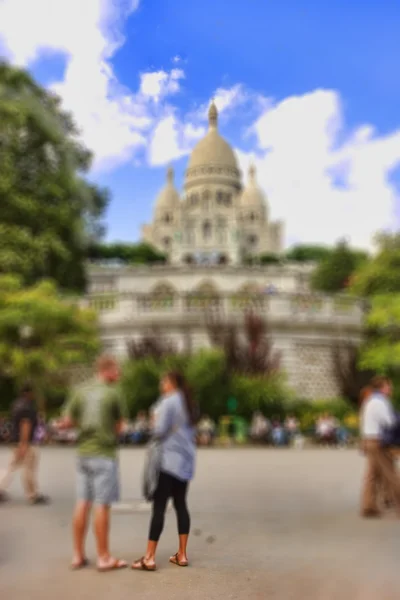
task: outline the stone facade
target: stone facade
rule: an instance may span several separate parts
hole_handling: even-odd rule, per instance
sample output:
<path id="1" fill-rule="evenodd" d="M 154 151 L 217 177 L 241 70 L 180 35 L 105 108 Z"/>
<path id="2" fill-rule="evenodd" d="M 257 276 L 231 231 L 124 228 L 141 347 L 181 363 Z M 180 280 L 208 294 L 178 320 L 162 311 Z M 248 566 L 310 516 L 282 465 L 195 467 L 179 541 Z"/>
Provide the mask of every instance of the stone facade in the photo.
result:
<path id="1" fill-rule="evenodd" d="M 269 253 L 278 254 L 283 251 L 283 226 L 281 222 L 271 222 L 265 196 L 257 184 L 255 168 L 250 168 L 247 186 L 243 189 L 241 174 L 233 150 L 225 140 L 219 135 L 217 125 L 218 117 L 216 107 L 212 104 L 209 113 L 209 131 L 193 150 L 186 173 L 182 199 L 174 184 L 174 177 L 172 169 L 168 169 L 167 182 L 156 202 L 153 223 L 143 226 L 142 233 L 143 239 L 167 255 L 171 264 L 193 263 L 211 264 L 215 263 L 239 265 L 246 255 Z"/>
<path id="2" fill-rule="evenodd" d="M 295 265 L 252 267 L 228 266 L 191 268 L 184 266 L 122 268 L 92 267 L 90 292 L 83 303 L 98 310 L 104 349 L 122 358 L 126 355 L 128 341 L 137 339 L 153 328 L 172 341 L 179 351 L 196 349 L 210 345 L 205 321 L 210 312 L 217 313 L 226 321 L 243 322 L 245 310 L 252 309 L 268 321 L 274 347 L 282 352 L 282 364 L 290 384 L 299 396 L 309 398 L 329 398 L 338 394 L 337 383 L 333 375 L 332 347 L 335 340 L 344 339 L 358 343 L 361 339 L 362 321 L 362 309 L 358 303 L 345 298 L 333 298 L 311 294 L 308 288 L 310 267 Z"/>

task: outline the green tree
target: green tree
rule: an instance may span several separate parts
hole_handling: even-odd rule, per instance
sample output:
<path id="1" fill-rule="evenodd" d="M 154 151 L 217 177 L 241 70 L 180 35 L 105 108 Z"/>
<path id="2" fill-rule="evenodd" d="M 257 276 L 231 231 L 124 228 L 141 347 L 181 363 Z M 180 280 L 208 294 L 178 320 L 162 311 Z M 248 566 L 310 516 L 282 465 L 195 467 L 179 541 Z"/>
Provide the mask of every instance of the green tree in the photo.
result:
<path id="1" fill-rule="evenodd" d="M 371 297 L 378 294 L 400 293 L 400 233 L 393 234 L 379 234 L 376 239 L 378 250 L 374 257 L 370 260 L 362 264 L 360 268 L 356 270 L 351 279 L 350 289 L 356 295 L 363 297 Z"/>
<path id="2" fill-rule="evenodd" d="M 319 262 L 327 258 L 331 255 L 332 251 L 331 247 L 319 245 L 297 245 L 288 250 L 285 257 L 288 261 L 301 262 Z"/>
<path id="3" fill-rule="evenodd" d="M 134 244 L 120 243 L 115 243 L 107 244 L 98 242 L 90 244 L 88 251 L 88 259 L 94 262 L 107 261 L 119 261 L 128 264 L 144 264 L 161 263 L 166 261 L 166 256 L 156 250 L 151 246 L 145 243 Z"/>
<path id="4" fill-rule="evenodd" d="M 311 285 L 315 290 L 327 293 L 333 293 L 343 291 L 349 285 L 350 279 L 358 267 L 367 260 L 367 254 L 362 251 L 351 249 L 345 241 L 341 241 L 337 245 L 326 258 L 322 259 L 313 274 L 311 280 Z"/>
<path id="5" fill-rule="evenodd" d="M 103 233 L 101 219 L 108 202 L 107 192 L 85 181 L 84 175 L 90 167 L 91 155 L 78 141 L 78 131 L 70 115 L 61 109 L 59 98 L 39 86 L 25 71 L 0 62 L 0 273 L 14 273 L 20 275 L 24 283 L 29 285 L 43 278 L 50 278 L 65 290 L 82 290 L 85 285 L 85 264 L 87 243 L 97 238 Z"/>
<path id="6" fill-rule="evenodd" d="M 366 369 L 370 369 L 379 373 L 398 377 L 400 373 L 400 294 L 380 294 L 371 298 L 369 311 L 366 321 L 367 331 L 368 335 L 362 348 L 360 362 L 360 366 Z"/>
<path id="7" fill-rule="evenodd" d="M 66 376 L 71 367 L 89 364 L 95 357 L 99 349 L 99 341 L 96 315 L 91 311 L 80 308 L 74 300 L 68 301 L 60 296 L 55 285 L 49 281 L 44 281 L 27 288 L 22 286 L 21 281 L 16 276 L 4 276 L 0 277 L 0 376 L 20 382 L 27 379 L 33 383 L 41 394 L 45 394 L 46 388 Z"/>

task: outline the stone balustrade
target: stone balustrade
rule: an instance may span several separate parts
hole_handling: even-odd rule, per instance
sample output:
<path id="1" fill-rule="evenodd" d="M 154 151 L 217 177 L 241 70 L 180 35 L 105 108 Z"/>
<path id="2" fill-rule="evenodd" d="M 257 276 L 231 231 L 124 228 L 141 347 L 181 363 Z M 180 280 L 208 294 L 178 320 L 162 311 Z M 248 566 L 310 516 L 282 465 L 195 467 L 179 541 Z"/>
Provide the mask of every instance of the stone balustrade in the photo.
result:
<path id="1" fill-rule="evenodd" d="M 233 317 L 242 315 L 244 311 L 251 310 L 272 320 L 302 321 L 306 322 L 345 323 L 361 327 L 363 312 L 361 302 L 345 296 L 328 297 L 317 295 L 275 293 L 277 294 L 210 294 L 190 293 L 158 295 L 154 294 L 128 293 L 114 294 L 113 293 L 89 295 L 82 301 L 85 306 L 89 306 L 99 312 L 101 322 L 105 324 L 116 324 L 122 322 L 154 319 L 154 323 L 159 319 L 199 319 L 210 312 Z"/>

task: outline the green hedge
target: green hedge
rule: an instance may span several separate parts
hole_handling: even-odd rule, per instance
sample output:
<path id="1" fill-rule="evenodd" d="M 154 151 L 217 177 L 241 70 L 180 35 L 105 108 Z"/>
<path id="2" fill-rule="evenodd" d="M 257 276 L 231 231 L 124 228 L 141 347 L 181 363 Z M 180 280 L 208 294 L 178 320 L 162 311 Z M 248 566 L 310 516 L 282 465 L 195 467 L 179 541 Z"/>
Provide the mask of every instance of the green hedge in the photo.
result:
<path id="1" fill-rule="evenodd" d="M 159 395 L 159 382 L 162 374 L 172 367 L 178 367 L 184 372 L 192 388 L 202 413 L 216 419 L 227 412 L 227 404 L 229 397 L 234 396 L 238 404 L 237 414 L 249 419 L 255 410 L 262 410 L 267 417 L 281 416 L 285 413 L 284 403 L 290 396 L 290 392 L 287 388 L 282 377 L 276 377 L 267 379 L 236 376 L 231 380 L 226 376 L 225 359 L 223 353 L 217 350 L 201 350 L 188 358 L 175 358 L 157 362 L 153 360 L 143 360 L 127 362 L 124 367 L 122 376 L 121 387 L 123 394 L 127 399 L 130 414 L 134 415 L 140 410 L 148 410 L 156 400 Z"/>

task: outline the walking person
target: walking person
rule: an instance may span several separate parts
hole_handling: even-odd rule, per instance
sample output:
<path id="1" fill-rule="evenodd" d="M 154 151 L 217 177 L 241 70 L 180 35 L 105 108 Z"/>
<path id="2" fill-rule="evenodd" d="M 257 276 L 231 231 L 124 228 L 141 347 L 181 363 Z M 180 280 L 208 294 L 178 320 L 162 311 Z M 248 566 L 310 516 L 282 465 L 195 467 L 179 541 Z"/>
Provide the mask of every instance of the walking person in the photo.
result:
<path id="1" fill-rule="evenodd" d="M 362 492 L 361 505 L 361 515 L 367 518 L 380 517 L 380 512 L 378 506 L 378 500 L 379 492 L 383 490 L 386 500 L 392 499 L 397 512 L 400 516 L 400 480 L 396 473 L 393 460 L 388 450 L 382 446 L 382 440 L 386 428 L 392 427 L 395 423 L 395 417 L 391 401 L 392 387 L 391 381 L 387 378 L 378 376 L 373 378 L 370 385 L 371 393 L 367 392 L 361 408 L 361 427 L 362 445 L 367 461 L 367 465 Z"/>
<path id="2" fill-rule="evenodd" d="M 22 479 L 26 496 L 29 502 L 34 505 L 47 504 L 49 499 L 38 492 L 37 476 L 39 460 L 39 454 L 38 450 L 34 445 L 35 436 L 38 425 L 38 414 L 35 402 L 35 396 L 33 388 L 30 384 L 25 384 L 21 391 L 20 397 L 15 402 L 12 408 L 12 441 L 15 446 L 10 463 L 6 472 L 0 482 L 0 501 L 4 501 L 7 499 L 6 490 L 11 482 L 15 471 L 20 468 L 22 469 Z"/>
<path id="3" fill-rule="evenodd" d="M 143 557 L 132 564 L 132 570 L 156 571 L 156 550 L 164 525 L 165 514 L 169 498 L 172 498 L 174 507 L 177 517 L 179 540 L 179 548 L 177 553 L 170 557 L 170 562 L 181 567 L 188 566 L 187 546 L 190 529 L 190 517 L 187 505 L 187 495 L 189 484 L 194 475 L 196 448 L 196 426 L 198 419 L 198 410 L 184 377 L 178 372 L 171 372 L 164 376 L 161 382 L 161 398 L 155 406 L 153 412 L 153 437 L 160 440 L 161 446 L 161 469 L 156 490 L 153 499 L 153 507 L 146 553 Z"/>
<path id="4" fill-rule="evenodd" d="M 97 549 L 97 569 L 101 572 L 111 571 L 128 567 L 126 561 L 112 557 L 109 550 L 110 505 L 119 499 L 119 469 L 117 457 L 118 438 L 125 418 L 124 405 L 117 391 L 116 385 L 119 378 L 119 370 L 116 362 L 112 357 L 104 356 L 98 360 L 96 380 L 82 387 L 72 395 L 65 408 L 65 415 L 57 425 L 59 429 L 78 428 L 77 501 L 73 518 L 73 534 L 74 554 L 71 567 L 74 571 L 88 566 L 85 550 L 85 539 L 91 508 L 94 503 L 94 527 Z"/>

